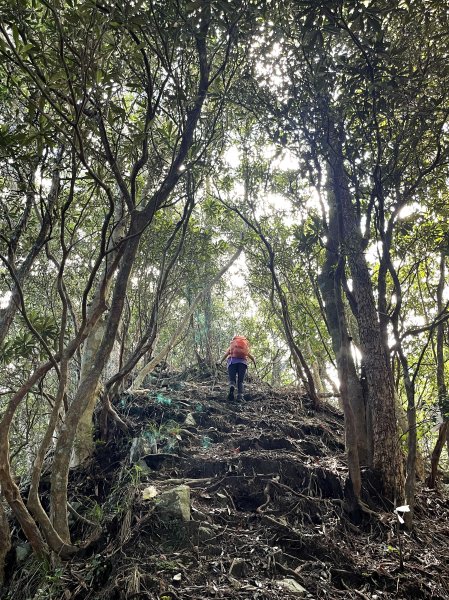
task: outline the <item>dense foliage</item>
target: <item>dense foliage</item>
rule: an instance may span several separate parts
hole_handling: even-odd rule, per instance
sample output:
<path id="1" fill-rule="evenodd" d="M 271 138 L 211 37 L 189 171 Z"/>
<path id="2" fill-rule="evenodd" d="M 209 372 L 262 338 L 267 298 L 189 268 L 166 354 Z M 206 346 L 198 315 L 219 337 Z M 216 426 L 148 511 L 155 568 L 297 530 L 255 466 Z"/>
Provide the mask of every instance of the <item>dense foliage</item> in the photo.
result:
<path id="1" fill-rule="evenodd" d="M 70 460 L 80 463 L 93 453 L 93 414 L 98 404 L 104 437 L 112 427 L 127 427 L 118 407 L 120 392 L 133 386 L 145 364 L 151 370 L 165 360 L 179 371 L 195 363 L 213 369 L 235 332 L 248 335 L 258 364 L 258 375 L 272 385 L 303 385 L 317 409 L 324 395 L 339 398 L 345 413 L 351 481 L 358 497 L 361 462 L 380 472 L 387 498 L 413 505 L 415 476 L 424 476 L 437 438 L 441 444 L 432 462 L 431 484 L 448 428 L 447 364 L 448 144 L 449 87 L 448 16 L 444 3 L 428 0 L 387 2 L 383 0 L 299 2 L 200 0 L 194 2 L 39 0 L 1 3 L 0 63 L 0 275 L 0 485 L 5 499 L 38 555 L 75 553 L 67 520 L 66 492 Z M 53 457 L 50 512 L 39 503 L 39 479 L 47 456 Z M 32 480 L 29 499 L 20 497 L 17 476 Z"/>

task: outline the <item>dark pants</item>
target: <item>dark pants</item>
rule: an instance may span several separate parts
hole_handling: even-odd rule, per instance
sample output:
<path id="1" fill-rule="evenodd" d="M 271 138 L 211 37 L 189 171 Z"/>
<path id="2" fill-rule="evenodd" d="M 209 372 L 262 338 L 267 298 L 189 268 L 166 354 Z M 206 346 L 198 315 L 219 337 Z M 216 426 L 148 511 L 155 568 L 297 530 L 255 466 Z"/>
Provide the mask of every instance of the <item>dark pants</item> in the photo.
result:
<path id="1" fill-rule="evenodd" d="M 242 396 L 243 392 L 243 384 L 247 369 L 247 365 L 243 363 L 231 363 L 228 367 L 229 382 L 231 386 L 236 386 L 236 377 L 237 379 L 237 393 Z"/>

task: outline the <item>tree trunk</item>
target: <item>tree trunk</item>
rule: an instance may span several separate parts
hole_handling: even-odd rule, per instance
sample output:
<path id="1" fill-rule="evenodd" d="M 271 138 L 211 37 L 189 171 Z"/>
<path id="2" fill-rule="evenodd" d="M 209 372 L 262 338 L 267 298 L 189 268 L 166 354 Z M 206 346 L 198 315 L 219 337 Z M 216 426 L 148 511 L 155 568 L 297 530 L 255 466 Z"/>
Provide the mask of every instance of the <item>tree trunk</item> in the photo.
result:
<path id="1" fill-rule="evenodd" d="M 100 381 L 81 416 L 77 429 L 75 441 L 71 459 L 71 467 L 81 464 L 92 455 L 94 447 L 92 425 L 94 412 L 100 389 Z M 99 319 L 84 342 L 82 350 L 80 373 L 80 382 L 85 378 L 91 366 L 100 347 L 105 331 L 105 319 Z M 123 216 L 124 202 L 122 198 L 116 203 L 114 210 L 115 226 L 107 248 L 109 252 L 108 263 L 110 263 L 116 255 L 120 240 L 124 238 L 126 230 L 126 220 Z M 98 296 L 103 289 L 104 298 L 108 299 L 113 278 L 108 277 L 107 263 L 103 274 L 99 281 L 93 302 L 97 301 Z"/>
<path id="2" fill-rule="evenodd" d="M 66 418 L 56 445 L 51 480 L 51 506 L 53 523 L 56 530 L 65 543 L 70 544 L 70 536 L 67 517 L 67 488 L 70 459 L 79 421 L 83 413 L 96 396 L 101 375 L 114 343 L 124 304 L 127 286 L 139 243 L 140 235 L 137 233 L 142 231 L 142 219 L 135 218 L 131 223 L 128 233 L 129 237 L 125 243 L 126 244 L 115 283 L 110 312 L 108 318 L 105 333 L 94 360 L 84 379 L 80 381 L 77 391 L 67 413 Z"/>
<path id="3" fill-rule="evenodd" d="M 373 428 L 373 467 L 380 473 L 385 493 L 391 500 L 402 501 L 404 493 L 403 469 L 395 411 L 395 392 L 391 373 L 381 336 L 370 274 L 364 253 L 364 246 L 359 223 L 350 195 L 349 186 L 343 163 L 342 145 L 333 123 L 331 121 L 329 133 L 328 156 L 330 167 L 331 184 L 334 192 L 339 222 L 342 233 L 342 248 L 347 258 L 352 278 L 354 295 L 357 305 L 357 320 L 368 388 Z"/>
<path id="4" fill-rule="evenodd" d="M 212 350 L 212 300 L 211 291 L 210 288 L 206 295 L 204 301 L 204 326 L 203 339 L 205 354 L 205 359 L 206 363 L 209 367 L 213 367 L 214 363 L 214 358 Z"/>
<path id="5" fill-rule="evenodd" d="M 26 537 L 38 558 L 45 559 L 49 554 L 49 550 L 34 520 L 28 511 L 21 497 L 19 488 L 13 480 L 9 477 L 10 469 L 9 461 L 5 464 L 0 464 L 0 475 L 2 483 L 2 489 L 4 496 L 17 519 Z"/>
<path id="6" fill-rule="evenodd" d="M 436 485 L 439 461 L 445 440 L 449 432 L 449 404 L 447 394 L 447 389 L 445 379 L 444 350 L 444 323 L 439 323 L 437 327 L 437 342 L 436 355 L 437 363 L 436 367 L 438 397 L 438 401 L 443 421 L 440 427 L 438 438 L 432 453 L 431 460 L 431 470 L 427 482 L 429 487 L 434 488 Z M 443 295 L 445 284 L 445 254 L 441 251 L 440 260 L 440 268 L 439 281 L 437 291 L 437 309 L 439 315 L 443 310 Z"/>
<path id="7" fill-rule="evenodd" d="M 93 414 L 98 397 L 100 386 L 100 381 L 98 381 L 95 391 L 89 400 L 79 420 L 76 433 L 70 466 L 73 467 L 80 465 L 91 456 L 94 448 L 93 433 L 92 429 L 93 425 Z M 80 382 L 85 379 L 94 362 L 105 332 L 106 327 L 105 318 L 99 319 L 96 326 L 86 340 L 83 346 L 80 373 Z"/>
<path id="8" fill-rule="evenodd" d="M 324 392 L 324 387 L 322 382 L 320 370 L 318 361 L 316 356 L 313 352 L 309 340 L 306 340 L 306 352 L 310 358 L 311 364 L 311 370 L 317 393 L 320 397 Z"/>
<path id="9" fill-rule="evenodd" d="M 279 386 L 281 382 L 281 358 L 280 360 L 281 349 L 277 348 L 275 353 L 271 360 L 271 385 L 274 387 Z"/>
<path id="10" fill-rule="evenodd" d="M 60 537 L 54 528 L 48 516 L 41 503 L 39 496 L 39 486 L 42 467 L 45 457 L 52 440 L 56 427 L 59 416 L 60 410 L 66 390 L 68 374 L 68 359 L 64 355 L 61 361 L 60 378 L 58 389 L 47 428 L 36 455 L 33 465 L 31 476 L 31 481 L 27 505 L 39 524 L 46 540 L 50 548 L 59 555 L 64 558 L 69 556 L 77 551 L 77 547 L 67 545 Z"/>
<path id="11" fill-rule="evenodd" d="M 48 553 L 48 548 L 41 535 L 36 523 L 21 498 L 20 491 L 13 478 L 11 471 L 9 457 L 9 438 L 11 425 L 17 408 L 36 383 L 54 366 L 54 360 L 50 360 L 39 366 L 29 378 L 9 401 L 0 421 L 0 483 L 2 487 L 4 496 L 11 508 L 34 551 L 40 557 L 46 557 Z M 98 306 L 93 311 L 89 321 L 83 324 L 74 340 L 70 342 L 65 351 L 67 359 L 71 358 L 87 335 L 91 327 L 99 317 L 105 308 L 102 298 L 100 298 Z M 55 360 L 60 360 L 60 354 L 55 356 Z"/>
<path id="12" fill-rule="evenodd" d="M 429 488 L 435 488 L 436 486 L 438 471 L 438 466 L 443 447 L 446 441 L 449 430 L 449 421 L 445 421 L 440 425 L 438 434 L 438 438 L 432 453 L 431 458 L 431 468 L 429 476 L 426 482 Z"/>
<path id="13" fill-rule="evenodd" d="M 360 499 L 361 483 L 360 463 L 358 447 L 359 439 L 354 412 L 349 395 L 349 389 L 347 383 L 349 379 L 348 366 L 349 368 L 351 354 L 349 337 L 346 330 L 346 322 L 344 316 L 344 306 L 341 294 L 341 274 L 344 263 L 340 258 L 340 264 L 335 268 L 334 286 L 335 308 L 339 326 L 340 347 L 337 356 L 337 362 L 341 375 L 340 388 L 341 400 L 343 405 L 345 418 L 345 434 L 349 473 L 355 498 Z"/>
<path id="14" fill-rule="evenodd" d="M 403 371 L 404 382 L 407 399 L 407 420 L 408 424 L 407 437 L 408 452 L 406 466 L 405 495 L 405 500 L 411 510 L 404 515 L 406 526 L 411 529 L 413 520 L 415 499 L 416 483 L 416 465 L 417 443 L 416 411 L 415 394 L 415 387 L 413 379 L 410 376 L 408 362 L 401 348 L 399 348 L 399 352 Z"/>
<path id="15" fill-rule="evenodd" d="M 318 409 L 321 403 L 316 391 L 315 384 L 312 372 L 294 338 L 292 324 L 285 296 L 280 291 L 281 289 L 279 285 L 278 294 L 280 293 L 280 298 L 282 310 L 283 324 L 287 342 L 291 352 L 293 360 L 300 378 L 303 382 L 310 398 L 315 408 Z"/>
<path id="16" fill-rule="evenodd" d="M 332 346 L 335 354 L 340 382 L 344 384 L 347 389 L 347 395 L 353 417 L 357 441 L 358 454 L 360 463 L 371 466 L 372 453 L 368 450 L 372 443 L 372 436 L 368 432 L 367 425 L 365 400 L 361 383 L 356 371 L 353 357 L 351 351 L 342 351 L 343 339 L 349 339 L 348 328 L 342 298 L 341 285 L 336 286 L 335 275 L 338 263 L 339 230 L 334 196 L 331 188 L 328 189 L 329 223 L 327 234 L 326 257 L 318 282 L 323 299 L 327 325 L 332 342 Z M 341 302 L 341 310 L 337 309 Z"/>
<path id="17" fill-rule="evenodd" d="M 11 547 L 11 536 L 10 529 L 4 506 L 2 497 L 0 492 L 0 593 L 4 583 L 5 569 L 5 558 Z"/>

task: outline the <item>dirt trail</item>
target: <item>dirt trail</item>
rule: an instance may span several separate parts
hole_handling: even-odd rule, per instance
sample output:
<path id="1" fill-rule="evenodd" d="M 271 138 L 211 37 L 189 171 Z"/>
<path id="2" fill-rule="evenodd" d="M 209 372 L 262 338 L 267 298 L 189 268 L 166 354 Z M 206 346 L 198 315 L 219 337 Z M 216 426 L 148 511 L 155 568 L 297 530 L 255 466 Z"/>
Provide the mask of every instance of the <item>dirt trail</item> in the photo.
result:
<path id="1" fill-rule="evenodd" d="M 99 444 L 95 460 L 85 469 L 72 472 L 71 497 L 77 511 L 92 521 L 96 511 L 101 530 L 77 519 L 74 524 L 80 539 L 90 535 L 95 540 L 80 558 L 59 567 L 58 577 L 43 584 L 31 557 L 20 566 L 28 572 L 25 586 L 19 570 L 10 583 L 10 598 L 106 599 L 201 600 L 220 598 L 246 599 L 359 598 L 378 600 L 389 598 L 449 599 L 448 502 L 429 490 L 418 499 L 417 528 L 413 534 L 401 531 L 405 569 L 399 571 L 398 538 L 395 516 L 388 507 L 382 507 L 372 483 L 365 482 L 366 513 L 348 513 L 345 495 L 347 475 L 343 439 L 343 418 L 337 409 L 327 406 L 315 413 L 307 398 L 294 389 L 273 390 L 253 382 L 248 384 L 244 403 L 227 403 L 224 376 L 190 374 L 171 375 L 134 395 L 121 398 L 118 408 L 133 426 L 134 441 L 118 433 L 105 445 Z M 39 584 L 43 595 L 34 595 Z M 188 504 L 180 507 L 182 495 Z"/>

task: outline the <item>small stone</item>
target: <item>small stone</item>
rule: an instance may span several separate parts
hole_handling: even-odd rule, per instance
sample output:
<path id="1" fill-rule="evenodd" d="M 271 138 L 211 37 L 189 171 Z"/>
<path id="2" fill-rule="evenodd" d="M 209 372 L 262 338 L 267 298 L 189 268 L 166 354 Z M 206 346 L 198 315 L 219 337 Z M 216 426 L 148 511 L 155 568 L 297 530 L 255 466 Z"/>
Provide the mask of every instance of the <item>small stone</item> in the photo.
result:
<path id="1" fill-rule="evenodd" d="M 16 558 L 17 562 L 21 562 L 25 560 L 31 552 L 31 548 L 30 544 L 26 543 L 25 543 L 18 545 L 15 550 L 16 552 Z"/>
<path id="2" fill-rule="evenodd" d="M 190 488 L 186 485 L 181 485 L 166 491 L 161 492 L 155 500 L 156 504 L 156 512 L 163 522 L 171 523 L 173 520 L 178 521 L 189 522 L 191 510 L 190 507 Z"/>
<path id="3" fill-rule="evenodd" d="M 307 590 L 300 585 L 297 581 L 291 578 L 287 578 L 278 582 L 278 584 L 282 587 L 286 589 L 290 592 L 299 596 L 304 596 L 307 594 Z"/>
<path id="4" fill-rule="evenodd" d="M 158 495 L 158 491 L 155 486 L 149 486 L 142 491 L 142 499 L 145 500 L 149 500 L 153 498 Z"/>
<path id="5" fill-rule="evenodd" d="M 188 427 L 195 427 L 197 424 L 192 413 L 190 412 L 189 412 L 186 417 L 184 423 L 185 426 Z"/>

